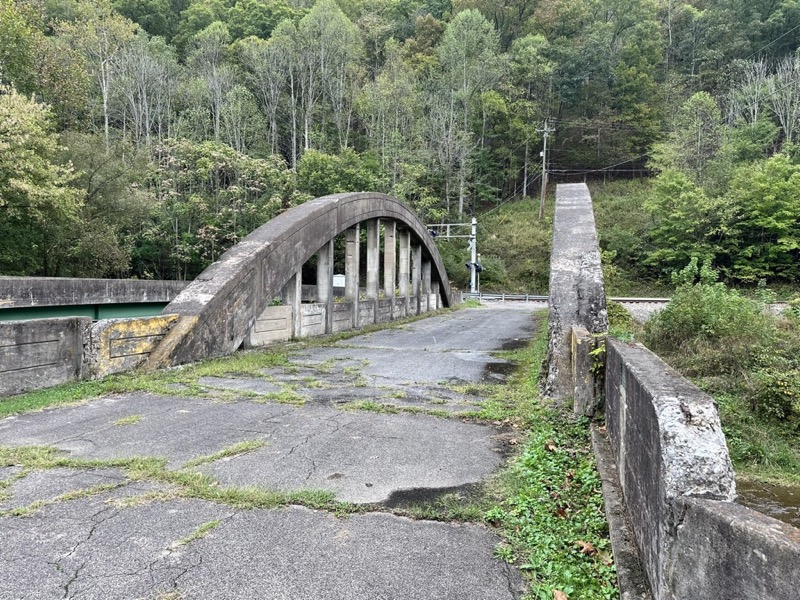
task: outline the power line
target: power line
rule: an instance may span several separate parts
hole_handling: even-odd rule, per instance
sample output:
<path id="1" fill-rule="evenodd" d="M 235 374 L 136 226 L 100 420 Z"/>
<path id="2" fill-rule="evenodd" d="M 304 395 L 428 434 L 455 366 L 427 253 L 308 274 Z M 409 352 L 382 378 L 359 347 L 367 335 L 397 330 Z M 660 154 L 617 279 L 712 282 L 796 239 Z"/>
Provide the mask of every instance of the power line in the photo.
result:
<path id="1" fill-rule="evenodd" d="M 778 93 L 794 85 L 800 84 L 800 78 L 796 79 L 792 79 L 782 86 L 779 87 L 768 94 L 746 106 L 743 110 L 746 111 L 752 108 L 761 102 L 776 95 Z"/>
<path id="2" fill-rule="evenodd" d="M 800 23 L 794 27 L 757 50 L 743 60 L 748 60 L 784 37 L 797 30 L 800 29 Z"/>

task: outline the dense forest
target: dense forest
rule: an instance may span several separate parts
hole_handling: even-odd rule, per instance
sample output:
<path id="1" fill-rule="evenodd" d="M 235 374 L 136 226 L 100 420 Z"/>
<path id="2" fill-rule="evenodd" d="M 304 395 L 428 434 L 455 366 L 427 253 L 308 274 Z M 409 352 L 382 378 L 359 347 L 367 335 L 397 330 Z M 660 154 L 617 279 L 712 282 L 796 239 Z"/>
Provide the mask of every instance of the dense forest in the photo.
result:
<path id="1" fill-rule="evenodd" d="M 190 279 L 244 235 L 282 210 L 317 196 L 340 191 L 376 190 L 407 200 L 429 223 L 455 219 L 538 193 L 543 130 L 549 133 L 548 171 L 555 180 L 656 176 L 628 209 L 634 224 L 603 239 L 608 256 L 640 277 L 661 277 L 699 255 L 730 281 L 796 280 L 800 274 L 800 131 L 800 0 L 171 0 L 0 0 L 0 274 Z M 485 257 L 502 268 L 503 256 Z"/>

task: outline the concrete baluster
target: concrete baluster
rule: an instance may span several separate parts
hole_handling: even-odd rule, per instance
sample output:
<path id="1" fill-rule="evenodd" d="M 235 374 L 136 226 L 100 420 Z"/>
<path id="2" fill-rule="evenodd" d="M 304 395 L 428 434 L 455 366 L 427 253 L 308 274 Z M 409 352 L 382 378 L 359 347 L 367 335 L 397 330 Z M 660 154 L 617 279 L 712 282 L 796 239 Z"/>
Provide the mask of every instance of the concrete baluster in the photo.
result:
<path id="1" fill-rule="evenodd" d="M 396 267 L 397 259 L 397 232 L 396 221 L 384 221 L 384 273 L 383 282 L 384 296 L 388 300 L 394 301 L 397 275 Z M 389 312 L 393 313 L 393 309 Z"/>
<path id="2" fill-rule="evenodd" d="M 370 300 L 378 299 L 378 292 L 380 239 L 379 223 L 379 219 L 372 219 L 367 221 L 367 255 L 366 278 L 366 297 Z"/>
<path id="3" fill-rule="evenodd" d="M 427 310 L 431 310 L 430 301 L 431 290 L 432 270 L 431 260 L 427 259 L 423 259 L 422 264 L 421 282 L 422 290 L 422 295 L 426 300 L 425 305 Z"/>

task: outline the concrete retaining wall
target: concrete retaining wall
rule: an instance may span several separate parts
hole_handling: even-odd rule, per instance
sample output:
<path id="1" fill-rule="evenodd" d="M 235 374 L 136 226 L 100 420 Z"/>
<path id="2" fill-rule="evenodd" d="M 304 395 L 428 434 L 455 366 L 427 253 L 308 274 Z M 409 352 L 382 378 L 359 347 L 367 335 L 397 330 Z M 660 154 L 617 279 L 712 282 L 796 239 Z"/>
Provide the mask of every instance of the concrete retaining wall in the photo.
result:
<path id="1" fill-rule="evenodd" d="M 165 281 L 65 278 L 25 277 L 0 276 L 0 309 L 46 306 L 145 303 L 169 303 L 189 284 L 183 281 Z"/>
<path id="2" fill-rule="evenodd" d="M 668 600 L 704 598 L 794 600 L 800 587 L 800 530 L 735 504 L 735 479 L 714 401 L 640 344 L 630 345 L 608 338 L 606 364 L 606 421 L 608 436 L 614 454 L 627 512 L 655 600 Z"/>
<path id="3" fill-rule="evenodd" d="M 74 318 L 59 318 L 30 321 L 0 322 L 0 396 L 6 396 L 56 385 L 77 379 L 81 376 L 83 365 L 83 342 L 85 334 L 92 322 L 90 318 L 78 317 Z"/>
<path id="4" fill-rule="evenodd" d="M 573 326 L 584 327 L 591 335 L 607 331 L 608 323 L 602 269 L 590 194 L 585 184 L 557 185 L 549 291 L 547 374 L 542 391 L 546 396 L 562 400 L 573 397 L 574 388 L 571 364 L 571 338 Z"/>

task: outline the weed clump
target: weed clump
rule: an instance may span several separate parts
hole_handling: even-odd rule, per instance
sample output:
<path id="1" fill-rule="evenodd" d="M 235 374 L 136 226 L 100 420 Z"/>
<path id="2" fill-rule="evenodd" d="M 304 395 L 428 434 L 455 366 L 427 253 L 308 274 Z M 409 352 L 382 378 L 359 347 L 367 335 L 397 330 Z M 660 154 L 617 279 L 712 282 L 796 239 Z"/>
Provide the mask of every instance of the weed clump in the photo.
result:
<path id="1" fill-rule="evenodd" d="M 755 299 L 750 299 L 718 282 L 715 270 L 692 259 L 689 265 L 672 277 L 677 286 L 669 305 L 650 320 L 645 327 L 643 338 L 646 345 L 716 398 L 736 470 L 781 478 L 800 479 L 800 448 L 797 443 L 800 426 L 800 320 L 793 315 L 791 305 L 785 317 L 774 315 L 768 308 L 773 296 L 762 284 Z"/>

